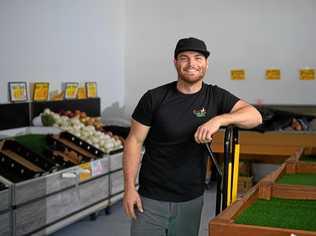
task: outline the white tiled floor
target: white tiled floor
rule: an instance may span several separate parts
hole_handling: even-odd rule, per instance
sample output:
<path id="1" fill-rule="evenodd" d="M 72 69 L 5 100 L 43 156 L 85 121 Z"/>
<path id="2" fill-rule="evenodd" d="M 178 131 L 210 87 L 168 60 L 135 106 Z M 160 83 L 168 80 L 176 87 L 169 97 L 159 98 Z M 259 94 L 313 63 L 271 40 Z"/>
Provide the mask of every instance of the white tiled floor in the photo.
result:
<path id="1" fill-rule="evenodd" d="M 89 217 L 83 219 L 75 223 L 60 230 L 53 234 L 55 236 L 79 236 L 83 235 L 88 236 L 128 236 L 129 234 L 130 222 L 126 216 L 125 216 L 120 202 L 111 207 L 111 215 L 105 215 L 104 211 L 99 212 L 98 218 L 94 221 L 90 221 Z M 204 206 L 202 214 L 201 224 L 199 236 L 208 236 L 208 221 L 214 217 L 215 212 L 216 188 L 214 183 L 211 188 L 211 189 L 206 191 L 204 195 Z"/>

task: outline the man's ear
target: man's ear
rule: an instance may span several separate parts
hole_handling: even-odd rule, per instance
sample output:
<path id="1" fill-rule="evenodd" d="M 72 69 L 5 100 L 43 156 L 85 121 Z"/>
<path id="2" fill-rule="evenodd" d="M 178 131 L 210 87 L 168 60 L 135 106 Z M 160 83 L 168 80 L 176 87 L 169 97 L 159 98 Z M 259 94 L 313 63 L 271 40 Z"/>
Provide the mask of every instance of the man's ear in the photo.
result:
<path id="1" fill-rule="evenodd" d="M 174 58 L 173 61 L 175 68 L 176 66 L 177 60 Z"/>

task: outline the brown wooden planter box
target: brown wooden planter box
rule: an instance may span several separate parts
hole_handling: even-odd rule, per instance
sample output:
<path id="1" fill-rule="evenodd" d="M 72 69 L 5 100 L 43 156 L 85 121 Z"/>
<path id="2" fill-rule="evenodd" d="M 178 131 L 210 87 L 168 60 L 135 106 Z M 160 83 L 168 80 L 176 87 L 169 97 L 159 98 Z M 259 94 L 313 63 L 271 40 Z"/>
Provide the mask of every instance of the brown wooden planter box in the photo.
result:
<path id="1" fill-rule="evenodd" d="M 258 199 L 259 193 L 259 185 L 256 185 L 241 199 L 237 201 L 232 205 L 217 216 L 209 222 L 209 236 L 233 236 L 231 235 L 240 236 L 248 236 L 252 235 L 261 236 L 289 236 L 293 234 L 297 236 L 316 236 L 316 232 L 300 230 L 279 228 L 259 226 L 252 225 L 238 224 L 234 223 L 234 219 L 238 217 L 242 211 L 248 207 Z"/>
<path id="2" fill-rule="evenodd" d="M 259 182 L 259 190 L 258 199 L 264 199 L 269 200 L 273 197 L 289 199 L 315 200 L 316 200 L 316 187 L 312 186 L 294 185 L 280 184 L 274 183 L 281 177 L 285 174 L 308 173 L 316 173 L 316 164 L 314 164 L 303 162 L 287 162 L 282 165 L 273 175 L 268 176 Z"/>
<path id="3" fill-rule="evenodd" d="M 254 235 L 259 236 L 289 236 L 292 234 L 299 236 L 316 236 L 316 232 L 312 231 L 308 231 L 291 229 L 268 227 L 251 225 L 239 224 L 234 223 L 235 219 L 241 214 L 243 210 L 247 208 L 258 199 L 271 199 L 271 197 L 275 197 L 289 199 L 295 199 L 316 200 L 316 187 L 312 186 L 286 185 L 281 185 L 274 182 L 285 173 L 316 173 L 316 164 L 307 163 L 298 161 L 301 154 L 302 154 L 302 150 L 297 152 L 281 165 L 281 167 L 264 178 L 256 185 L 248 191 L 248 193 L 241 199 L 237 201 L 209 222 L 209 236 L 229 236 L 233 235 L 244 236 Z"/>

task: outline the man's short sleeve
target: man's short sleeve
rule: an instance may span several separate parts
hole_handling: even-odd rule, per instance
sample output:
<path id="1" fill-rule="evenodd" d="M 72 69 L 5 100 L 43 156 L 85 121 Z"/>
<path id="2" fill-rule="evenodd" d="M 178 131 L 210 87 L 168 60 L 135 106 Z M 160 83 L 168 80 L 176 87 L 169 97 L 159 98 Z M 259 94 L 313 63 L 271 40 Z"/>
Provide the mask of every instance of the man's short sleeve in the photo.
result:
<path id="1" fill-rule="evenodd" d="M 218 110 L 220 114 L 227 113 L 229 113 L 233 107 L 240 99 L 226 90 L 216 86 L 215 88 L 215 92 L 217 104 Z"/>
<path id="2" fill-rule="evenodd" d="M 149 126 L 151 126 L 152 120 L 152 97 L 150 91 L 147 91 L 141 98 L 136 107 L 132 115 L 132 118 L 137 121 L 144 125 Z"/>

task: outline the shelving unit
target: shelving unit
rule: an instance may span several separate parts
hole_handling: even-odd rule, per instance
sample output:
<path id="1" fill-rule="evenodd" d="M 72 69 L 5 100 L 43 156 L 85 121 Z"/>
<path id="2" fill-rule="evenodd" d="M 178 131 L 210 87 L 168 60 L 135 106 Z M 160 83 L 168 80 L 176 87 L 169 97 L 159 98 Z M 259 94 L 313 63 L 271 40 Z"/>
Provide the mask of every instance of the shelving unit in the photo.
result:
<path id="1" fill-rule="evenodd" d="M 98 172 L 91 172 L 91 176 L 84 178 L 80 176 L 84 171 L 81 165 L 77 165 L 23 181 L 12 182 L 0 175 L 0 182 L 4 183 L 7 188 L 0 190 L 0 236 L 41 235 L 45 235 L 50 234 L 84 217 L 96 215 L 96 212 L 105 209 L 107 213 L 110 213 L 110 207 L 123 197 L 123 190 L 122 151 L 114 154 L 105 154 L 100 158 L 86 163 L 91 166 L 98 166 Z M 13 125 L 15 117 L 5 117 L 2 123 L 0 134 L 0 138 L 8 138 L 13 136 L 32 132 L 46 134 L 59 132 L 52 128 L 26 127 L 30 125 L 33 118 L 46 108 L 56 111 L 60 109 L 81 110 L 92 116 L 100 116 L 100 98 L 95 99 L 77 100 L 74 101 L 38 102 L 23 103 L 23 105 L 9 104 L 1 105 L 0 109 L 10 110 L 10 114 L 15 114 L 16 109 L 23 109 L 27 111 L 27 117 L 19 120 L 18 125 Z"/>

